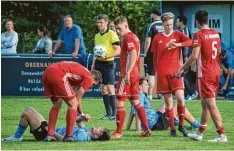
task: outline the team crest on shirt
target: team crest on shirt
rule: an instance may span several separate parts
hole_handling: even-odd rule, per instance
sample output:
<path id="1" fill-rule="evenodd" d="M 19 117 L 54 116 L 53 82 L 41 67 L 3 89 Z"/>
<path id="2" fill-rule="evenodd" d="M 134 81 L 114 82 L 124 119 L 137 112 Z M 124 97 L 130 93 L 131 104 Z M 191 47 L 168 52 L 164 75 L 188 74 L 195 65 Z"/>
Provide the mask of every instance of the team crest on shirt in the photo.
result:
<path id="1" fill-rule="evenodd" d="M 162 39 L 161 41 L 160 39 L 159 44 L 162 43 Z"/>
<path id="2" fill-rule="evenodd" d="M 176 39 L 172 39 L 169 41 L 173 42 L 176 42 Z"/>
<path id="3" fill-rule="evenodd" d="M 196 44 L 194 45 L 198 44 L 198 40 L 194 40 L 193 44 Z"/>

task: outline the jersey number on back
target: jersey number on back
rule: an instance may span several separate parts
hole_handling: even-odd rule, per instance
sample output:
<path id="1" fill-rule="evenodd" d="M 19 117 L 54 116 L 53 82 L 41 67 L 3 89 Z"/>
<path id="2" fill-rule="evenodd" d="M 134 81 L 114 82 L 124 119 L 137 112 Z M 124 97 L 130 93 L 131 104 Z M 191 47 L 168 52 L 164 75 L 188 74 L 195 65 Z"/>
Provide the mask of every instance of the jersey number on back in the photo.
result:
<path id="1" fill-rule="evenodd" d="M 216 44 L 217 46 L 217 41 L 213 41 L 212 44 L 212 59 L 216 59 L 217 53 L 217 49 Z"/>

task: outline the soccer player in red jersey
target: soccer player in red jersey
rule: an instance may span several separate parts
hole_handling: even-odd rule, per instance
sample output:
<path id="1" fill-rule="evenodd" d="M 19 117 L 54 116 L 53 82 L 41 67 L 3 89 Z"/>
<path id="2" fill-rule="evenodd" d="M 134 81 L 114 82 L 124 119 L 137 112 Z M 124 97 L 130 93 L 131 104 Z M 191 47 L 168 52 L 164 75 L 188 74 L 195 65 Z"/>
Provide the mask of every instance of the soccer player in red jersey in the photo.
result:
<path id="1" fill-rule="evenodd" d="M 174 125 L 173 100 L 172 94 L 175 94 L 177 101 L 178 107 L 177 105 L 177 110 L 179 118 L 179 125 L 178 130 L 183 133 L 184 136 L 187 136 L 188 131 L 184 128 L 185 107 L 184 98 L 184 85 L 183 78 L 178 78 L 174 76 L 177 72 L 183 62 L 182 52 L 181 47 L 190 46 L 192 45 L 192 41 L 186 35 L 179 31 L 174 31 L 173 29 L 174 15 L 171 13 L 164 13 L 161 17 L 162 22 L 164 30 L 163 32 L 156 35 L 153 40 L 152 45 L 151 51 L 153 52 L 154 58 L 154 68 L 156 73 L 155 75 L 157 83 L 157 94 L 164 94 L 165 103 L 166 107 L 165 112 L 168 119 L 172 137 L 177 137 L 176 131 Z"/>
<path id="2" fill-rule="evenodd" d="M 115 23 L 117 32 L 120 37 L 121 35 L 122 41 L 120 57 L 120 76 L 119 80 L 118 80 L 116 97 L 117 101 L 117 107 L 116 122 L 117 128 L 115 132 L 110 136 L 113 138 L 120 138 L 122 135 L 122 131 L 126 114 L 126 111 L 124 106 L 126 98 L 127 99 L 128 98 L 136 110 L 138 116 L 141 121 L 142 125 L 143 123 L 144 130 L 141 134 L 141 136 L 146 137 L 152 136 L 151 135 L 151 131 L 149 128 L 147 119 L 146 114 L 144 108 L 140 103 L 138 98 L 139 94 L 138 89 L 139 83 L 139 79 L 140 57 L 140 45 L 138 37 L 130 31 L 126 17 L 122 16 L 118 16 L 120 17 L 117 17 L 114 23 Z"/>
<path id="3" fill-rule="evenodd" d="M 201 99 L 202 109 L 201 120 L 201 124 L 197 133 L 188 134 L 188 136 L 194 139 L 202 141 L 203 137 L 203 133 L 206 129 L 207 125 L 206 125 L 210 117 L 211 116 L 215 126 L 216 126 L 218 135 L 215 139 L 208 141 L 210 142 L 227 142 L 228 140 L 224 133 L 224 127 L 222 122 L 222 118 L 218 108 L 217 109 L 215 97 L 219 86 L 220 77 L 220 73 L 219 56 L 221 52 L 221 47 L 219 34 L 215 30 L 208 28 L 208 12 L 205 10 L 200 10 L 196 12 L 195 17 L 196 23 L 199 29 L 199 31 L 194 35 L 193 44 L 194 49 L 192 54 L 185 64 L 178 70 L 177 76 L 180 76 L 183 71 L 187 68 L 196 60 L 197 66 L 197 90 Z"/>
<path id="4" fill-rule="evenodd" d="M 75 141 L 72 136 L 73 129 L 76 119 L 77 112 L 82 115 L 81 103 L 81 99 L 83 95 L 91 86 L 99 83 L 101 79 L 101 73 L 97 71 L 89 71 L 84 67 L 78 63 L 72 62 L 61 62 L 55 63 L 49 66 L 45 71 L 42 78 L 43 83 L 45 90 L 45 97 L 50 98 L 53 104 L 53 105 L 49 113 L 48 132 L 47 141 L 51 141 L 55 140 L 54 137 L 54 131 L 56 124 L 59 111 L 62 105 L 62 101 L 63 99 L 68 106 L 66 117 L 66 134 L 63 141 Z"/>

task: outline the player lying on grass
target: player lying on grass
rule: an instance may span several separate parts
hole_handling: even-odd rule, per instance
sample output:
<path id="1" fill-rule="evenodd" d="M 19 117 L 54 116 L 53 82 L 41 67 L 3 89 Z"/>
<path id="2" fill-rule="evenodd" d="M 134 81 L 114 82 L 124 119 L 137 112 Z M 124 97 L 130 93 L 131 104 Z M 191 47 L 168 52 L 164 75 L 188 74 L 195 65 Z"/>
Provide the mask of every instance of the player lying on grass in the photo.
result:
<path id="1" fill-rule="evenodd" d="M 139 84 L 139 99 L 142 106 L 144 106 L 146 113 L 148 121 L 149 127 L 152 130 L 164 130 L 168 128 L 168 122 L 166 118 L 161 118 L 159 117 L 163 116 L 165 117 L 164 112 L 165 114 L 165 105 L 166 104 L 162 103 L 157 111 L 154 110 L 150 105 L 150 103 L 146 96 L 147 96 L 148 92 L 149 85 L 148 84 L 147 79 L 143 78 L 141 78 Z M 126 129 L 129 130 L 134 116 L 136 116 L 136 130 L 139 131 L 141 130 L 141 123 L 133 107 L 131 107 L 131 111 L 129 117 L 127 127 Z M 186 108 L 185 110 L 185 120 L 191 124 L 192 128 L 198 128 L 200 124 L 192 115 Z M 178 125 L 179 122 L 176 116 L 177 116 L 177 105 L 174 105 L 173 109 L 174 111 L 174 121 L 175 125 Z"/>
<path id="2" fill-rule="evenodd" d="M 17 141 L 22 141 L 23 139 L 23 135 L 28 126 L 30 127 L 30 133 L 34 135 L 34 138 L 38 141 L 46 140 L 46 138 L 48 134 L 48 126 L 47 122 L 43 116 L 36 110 L 32 107 L 27 107 L 21 115 L 21 116 L 18 127 L 13 135 L 7 138 L 2 139 L 2 141 L 6 142 Z M 105 141 L 110 140 L 110 132 L 108 129 L 104 128 L 91 128 L 90 130 L 84 125 L 83 121 L 88 122 L 91 118 L 90 116 L 86 114 L 87 115 L 77 116 L 76 121 L 77 126 L 73 130 L 72 136 L 75 140 L 79 142 L 92 141 Z M 63 141 L 66 132 L 66 128 L 64 127 L 60 127 L 62 128 L 56 128 L 54 137 L 57 139 L 52 141 Z"/>

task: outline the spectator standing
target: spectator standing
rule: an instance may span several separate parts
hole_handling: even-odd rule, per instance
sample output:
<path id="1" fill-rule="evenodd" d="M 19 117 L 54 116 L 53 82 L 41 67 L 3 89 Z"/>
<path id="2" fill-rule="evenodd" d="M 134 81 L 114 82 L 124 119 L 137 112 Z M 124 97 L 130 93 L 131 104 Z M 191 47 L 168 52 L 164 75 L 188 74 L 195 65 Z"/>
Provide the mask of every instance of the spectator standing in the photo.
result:
<path id="1" fill-rule="evenodd" d="M 65 26 L 62 29 L 60 33 L 57 41 L 54 47 L 52 52 L 49 53 L 49 56 L 52 57 L 61 45 L 63 41 L 65 48 L 66 54 L 72 54 L 72 57 L 75 58 L 79 53 L 79 63 L 83 64 L 85 61 L 86 51 L 84 43 L 83 34 L 81 29 L 79 25 L 73 24 L 73 20 L 71 16 L 69 15 L 68 15 L 64 17 L 64 22 Z"/>
<path id="2" fill-rule="evenodd" d="M 150 16 L 153 22 L 149 24 L 147 28 L 145 44 L 144 49 L 144 54 L 145 58 L 144 63 L 145 65 L 146 63 L 147 67 L 145 71 L 147 71 L 148 77 L 149 87 L 148 98 L 151 99 L 152 99 L 153 90 L 155 86 L 155 82 L 158 82 L 156 81 L 155 80 L 155 72 L 153 66 L 153 53 L 150 51 L 149 50 L 151 49 L 152 41 L 155 35 L 162 32 L 163 30 L 163 28 L 162 23 L 160 18 L 161 14 L 159 10 L 156 7 L 152 12 Z"/>
<path id="3" fill-rule="evenodd" d="M 17 50 L 18 37 L 18 33 L 14 31 L 14 24 L 12 20 L 7 20 L 6 23 L 6 27 L 7 31 L 2 33 L 1 36 L 1 53 L 8 53 L 15 54 L 17 53 L 16 48 Z"/>
<path id="4" fill-rule="evenodd" d="M 106 49 L 107 51 L 105 56 L 103 57 L 94 57 L 93 63 L 92 66 L 92 70 L 94 69 L 100 71 L 103 77 L 103 80 L 101 85 L 103 99 L 106 111 L 106 115 L 101 119 L 115 119 L 116 115 L 115 90 L 114 86 L 115 76 L 115 68 L 114 57 L 119 55 L 120 53 L 120 41 L 116 33 L 108 28 L 108 16 L 104 14 L 101 14 L 97 16 L 97 20 L 96 24 L 100 32 L 95 35 L 95 45 L 103 45 Z"/>
<path id="5" fill-rule="evenodd" d="M 110 29 L 115 32 L 116 32 L 116 30 L 114 22 L 110 22 L 108 28 L 109 26 L 109 30 Z"/>
<path id="6" fill-rule="evenodd" d="M 41 26 L 37 28 L 37 33 L 40 38 L 36 45 L 35 49 L 35 53 L 47 53 L 47 54 L 51 52 L 52 50 L 52 41 L 50 37 L 50 34 L 47 28 L 43 26 Z"/>

